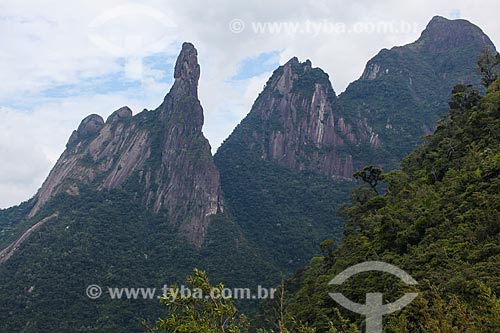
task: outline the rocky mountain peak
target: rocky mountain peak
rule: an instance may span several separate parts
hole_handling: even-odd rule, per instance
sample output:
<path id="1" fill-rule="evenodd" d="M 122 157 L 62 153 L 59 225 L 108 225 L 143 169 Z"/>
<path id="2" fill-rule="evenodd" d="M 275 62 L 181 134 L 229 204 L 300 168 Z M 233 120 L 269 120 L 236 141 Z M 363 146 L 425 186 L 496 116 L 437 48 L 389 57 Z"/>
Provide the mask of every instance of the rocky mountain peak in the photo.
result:
<path id="1" fill-rule="evenodd" d="M 175 79 L 174 88 L 186 90 L 184 91 L 190 94 L 189 95 L 193 96 L 197 96 L 198 83 L 200 76 L 200 66 L 198 62 L 198 54 L 196 49 L 193 44 L 187 42 L 182 44 L 182 49 L 177 59 L 174 71 L 174 77 Z"/>
<path id="2" fill-rule="evenodd" d="M 175 81 L 171 89 L 158 109 L 154 111 L 144 111 L 134 116 L 131 109 L 125 106 L 112 113 L 105 122 L 99 115 L 91 115 L 85 118 L 69 140 L 66 151 L 63 153 L 35 198 L 35 205 L 29 216 L 37 214 L 44 205 L 61 192 L 77 196 L 82 185 L 87 185 L 96 190 L 107 191 L 119 188 L 133 188 L 138 199 L 142 201 L 147 208 L 157 213 L 163 212 L 171 224 L 177 226 L 182 234 L 198 248 L 202 246 L 211 217 L 224 209 L 220 186 L 219 173 L 214 165 L 208 140 L 202 135 L 203 117 L 203 110 L 197 96 L 197 89 L 200 72 L 196 50 L 192 44 L 184 43 L 176 64 L 174 73 Z"/>
<path id="3" fill-rule="evenodd" d="M 246 146 L 262 159 L 271 161 L 295 171 L 308 171 L 334 177 L 351 178 L 353 171 L 352 159 L 350 154 L 338 153 L 346 143 L 356 141 L 356 135 L 351 132 L 352 128 L 339 114 L 341 109 L 327 74 L 319 68 L 313 68 L 310 60 L 301 62 L 294 56 L 282 66 L 276 69 L 256 101 L 248 117 L 254 122 L 251 126 L 244 120 L 231 136 L 228 141 L 237 140 L 240 135 L 239 131 L 251 131 L 245 135 Z"/>
<path id="4" fill-rule="evenodd" d="M 302 63 L 301 63 L 297 57 L 292 57 L 291 59 L 286 62 L 283 66 L 285 68 L 289 68 L 293 71 L 297 73 L 303 72 L 311 69 L 312 65 L 311 61 L 308 59 Z"/>
<path id="5" fill-rule="evenodd" d="M 113 123 L 117 121 L 125 119 L 130 118 L 134 115 L 132 111 L 128 106 L 125 106 L 115 111 L 107 118 L 106 123 Z"/>
<path id="6" fill-rule="evenodd" d="M 442 16 L 436 15 L 429 21 L 427 27 L 437 24 L 441 24 L 450 22 L 450 20 Z"/>
<path id="7" fill-rule="evenodd" d="M 360 119 L 367 120 L 367 132 L 376 133 L 381 149 L 377 153 L 378 161 L 366 160 L 366 150 L 354 156 L 355 160 L 365 159 L 365 164 L 377 164 L 386 168 L 395 167 L 404 156 L 422 142 L 421 137 L 433 132 L 438 120 L 448 109 L 448 103 L 453 86 L 457 84 L 472 84 L 479 87 L 480 83 L 476 61 L 484 47 L 495 48 L 490 39 L 474 24 L 463 19 L 451 20 L 436 15 L 428 24 L 418 40 L 409 44 L 382 50 L 368 62 L 360 79 L 350 84 L 346 91 L 340 95 L 339 99 L 347 115 L 354 115 Z"/>
<path id="8" fill-rule="evenodd" d="M 310 60 L 307 60 L 301 63 L 297 57 L 293 57 L 282 66 L 275 71 L 267 84 L 271 89 L 277 89 L 282 94 L 296 93 L 302 90 L 303 86 L 305 86 L 305 80 L 312 84 L 320 84 L 333 93 L 328 75 L 319 68 L 313 68 Z"/>
<path id="9" fill-rule="evenodd" d="M 80 125 L 79 126 L 77 131 L 82 134 L 94 134 L 98 132 L 104 125 L 104 121 L 102 117 L 98 115 L 94 114 L 92 114 L 83 119 Z"/>
<path id="10" fill-rule="evenodd" d="M 300 63 L 298 57 L 295 56 L 291 58 L 284 64 L 285 68 L 287 66 L 291 66 L 293 64 L 298 64 Z"/>
<path id="11" fill-rule="evenodd" d="M 442 52 L 453 48 L 462 47 L 468 43 L 472 46 L 479 43 L 487 45 L 493 49 L 494 48 L 493 44 L 487 35 L 477 26 L 467 20 L 461 19 L 450 20 L 440 16 L 434 16 L 428 24 L 415 45 L 424 49 L 436 52 Z"/>
<path id="12" fill-rule="evenodd" d="M 100 115 L 92 114 L 83 119 L 79 126 L 77 130 L 73 131 L 73 132 L 68 142 L 67 147 L 69 147 L 75 144 L 80 141 L 97 134 L 103 128 L 105 124 L 103 119 Z"/>

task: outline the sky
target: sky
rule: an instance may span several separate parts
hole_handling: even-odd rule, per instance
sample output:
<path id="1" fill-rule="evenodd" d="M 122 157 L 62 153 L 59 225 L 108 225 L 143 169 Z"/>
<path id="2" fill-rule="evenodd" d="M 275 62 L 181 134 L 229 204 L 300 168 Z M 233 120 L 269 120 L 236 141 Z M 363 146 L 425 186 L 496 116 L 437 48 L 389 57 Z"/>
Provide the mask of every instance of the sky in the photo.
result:
<path id="1" fill-rule="evenodd" d="M 451 19 L 464 18 L 481 27 L 498 46 L 500 42 L 500 26 L 494 13 L 500 12 L 500 3 L 496 1 L 446 0 L 441 1 L 359 0 L 258 0 L 254 1 L 216 0 L 205 2 L 190 0 L 151 0 L 139 1 L 101 0 L 1 0 L 0 8 L 0 208 L 6 208 L 27 200 L 34 195 L 63 151 L 71 133 L 85 116 L 96 113 L 105 118 L 121 106 L 128 105 L 136 114 L 145 109 L 156 109 L 173 83 L 173 67 L 182 42 L 191 41 L 198 50 L 201 73 L 199 96 L 205 112 L 204 134 L 209 140 L 214 152 L 248 112 L 273 70 L 295 55 L 302 61 L 310 59 L 315 67 L 320 67 L 329 74 L 335 91 L 339 94 L 353 81 L 359 78 L 367 61 L 382 49 L 414 42 L 433 16 L 440 15 Z"/>

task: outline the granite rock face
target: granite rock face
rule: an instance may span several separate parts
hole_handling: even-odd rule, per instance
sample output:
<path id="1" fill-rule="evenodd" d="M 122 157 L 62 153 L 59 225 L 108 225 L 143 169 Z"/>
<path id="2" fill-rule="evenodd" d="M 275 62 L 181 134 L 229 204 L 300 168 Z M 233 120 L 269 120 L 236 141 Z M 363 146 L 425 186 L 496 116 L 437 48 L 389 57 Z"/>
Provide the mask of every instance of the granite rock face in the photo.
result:
<path id="1" fill-rule="evenodd" d="M 33 216 L 57 194 L 64 191 L 72 195 L 78 195 L 80 186 L 89 185 L 100 190 L 109 190 L 127 186 L 137 191 L 137 196 L 147 207 L 155 212 L 165 211 L 171 224 L 177 225 L 184 236 L 197 247 L 201 247 L 212 215 L 222 211 L 224 206 L 220 186 L 219 174 L 213 162 L 209 143 L 201 132 L 204 120 L 202 107 L 198 98 L 197 91 L 200 69 L 197 59 L 197 51 L 191 43 L 184 43 L 175 67 L 175 82 L 161 105 L 155 111 L 146 111 L 134 116 L 128 107 L 122 107 L 109 116 L 105 123 L 99 115 L 92 115 L 85 118 L 69 140 L 65 151 L 60 158 L 35 197 L 36 203 L 29 216 Z"/>
<path id="2" fill-rule="evenodd" d="M 249 114 L 225 142 L 238 145 L 239 152 L 250 152 L 251 158 L 272 162 L 296 172 L 310 172 L 334 178 L 351 179 L 353 172 L 366 164 L 374 164 L 389 169 L 394 167 L 419 143 L 422 136 L 432 132 L 440 115 L 446 112 L 449 93 L 455 83 L 479 83 L 480 79 L 475 70 L 475 59 L 484 47 L 495 49 L 488 37 L 476 26 L 466 20 L 450 20 L 440 17 L 434 17 L 416 42 L 389 50 L 385 49 L 369 61 L 360 79 L 352 83 L 343 94 L 337 97 L 325 72 L 318 68 L 314 68 L 309 60 L 302 63 L 295 57 L 276 70 L 255 102 Z M 85 118 L 69 140 L 66 149 L 35 198 L 36 203 L 29 216 L 34 216 L 55 194 L 64 192 L 77 196 L 82 185 L 89 185 L 100 190 L 110 190 L 123 187 L 132 188 L 148 208 L 155 212 L 166 212 L 169 222 L 178 226 L 187 239 L 198 247 L 202 245 L 211 216 L 224 209 L 220 185 L 219 173 L 213 162 L 209 144 L 202 134 L 203 110 L 198 99 L 198 84 L 200 73 L 196 50 L 192 44 L 184 43 L 174 70 L 175 82 L 161 105 L 155 111 L 145 111 L 133 117 L 130 108 L 124 107 L 116 111 L 105 121 L 98 114 Z M 224 156 L 229 160 L 236 156 Z"/>
<path id="3" fill-rule="evenodd" d="M 253 152 L 254 157 L 274 162 L 295 171 L 313 172 L 336 178 L 351 179 L 354 171 L 366 165 L 373 164 L 388 170 L 397 167 L 404 156 L 421 143 L 421 137 L 432 133 L 440 116 L 447 111 L 450 92 L 455 84 L 460 83 L 479 85 L 480 78 L 476 70 L 476 59 L 484 47 L 494 49 L 492 42 L 476 25 L 464 20 L 450 20 L 436 15 L 429 23 L 418 40 L 408 45 L 383 50 L 368 62 L 359 80 L 353 82 L 338 98 L 334 93 L 328 75 L 318 68 L 313 68 L 309 60 L 302 63 L 295 57 L 276 70 L 255 102 L 249 114 L 234 131 L 227 142 Z"/>
<path id="4" fill-rule="evenodd" d="M 242 139 L 249 150 L 253 150 L 260 158 L 274 162 L 295 171 L 309 171 L 334 177 L 351 178 L 353 171 L 353 163 L 352 156 L 346 148 L 348 144 L 355 144 L 368 139 L 367 135 L 356 132 L 358 127 L 353 125 L 340 116 L 341 107 L 333 90 L 327 74 L 318 68 L 313 68 L 309 59 L 301 64 L 297 58 L 293 58 L 276 70 L 255 102 L 249 115 L 235 131 L 228 140 Z M 243 135 L 241 127 L 245 127 L 248 132 Z"/>

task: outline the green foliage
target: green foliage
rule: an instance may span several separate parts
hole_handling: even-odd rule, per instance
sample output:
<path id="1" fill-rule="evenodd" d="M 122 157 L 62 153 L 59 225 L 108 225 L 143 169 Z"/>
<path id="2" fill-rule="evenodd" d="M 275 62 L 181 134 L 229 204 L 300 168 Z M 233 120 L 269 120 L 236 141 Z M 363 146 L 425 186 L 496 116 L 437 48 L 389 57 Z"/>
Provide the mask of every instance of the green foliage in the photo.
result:
<path id="1" fill-rule="evenodd" d="M 26 222 L 24 219 L 33 206 L 33 201 L 27 201 L 17 206 L 6 209 L 0 209 L 0 250 L 3 249 L 9 245 L 31 226 L 31 224 Z"/>
<path id="2" fill-rule="evenodd" d="M 272 285 L 307 263 L 311 256 L 326 252 L 327 258 L 314 258 L 307 267 L 287 282 L 278 302 L 268 305 L 271 328 L 279 332 L 358 332 L 364 319 L 337 307 L 328 295 L 330 279 L 345 268 L 366 260 L 384 260 L 400 266 L 419 280 L 427 279 L 430 284 L 422 286 L 422 297 L 402 312 L 386 318 L 389 329 L 395 331 L 453 331 L 465 328 L 498 331 L 499 314 L 500 268 L 500 195 L 500 84 L 498 80 L 489 84 L 488 95 L 482 97 L 470 86 L 457 86 L 453 92 L 450 115 L 442 118 L 435 134 L 428 138 L 428 143 L 405 160 L 402 170 L 383 175 L 386 187 L 385 196 L 374 192 L 382 176 L 379 169 L 369 168 L 356 175 L 369 184 L 352 191 L 352 206 L 341 209 L 348 220 L 343 244 L 334 253 L 332 244 L 340 244 L 344 223 L 336 213 L 351 191 L 354 182 L 337 181 L 313 174 L 296 173 L 266 161 L 250 147 L 255 133 L 281 129 L 280 119 L 271 119 L 268 127 L 250 114 L 216 154 L 226 203 L 226 213 L 215 216 L 207 232 L 207 241 L 199 252 L 182 239 L 164 211 L 152 215 L 141 203 L 138 183 L 132 181 L 121 190 L 107 192 L 81 187 L 78 198 L 62 193 L 42 210 L 35 219 L 24 219 L 32 202 L 0 212 L 0 246 L 6 246 L 41 218 L 58 211 L 60 216 L 46 223 L 22 245 L 11 259 L 0 267 L 0 331 L 47 332 L 60 331 L 139 332 L 143 330 L 139 318 L 159 318 L 164 310 L 153 300 L 120 301 L 103 298 L 93 301 L 84 296 L 85 287 L 94 282 L 104 287 L 157 286 L 178 281 L 198 266 L 229 287 L 253 286 L 257 283 Z M 384 147 L 349 144 L 339 149 L 353 154 L 355 160 L 391 168 L 420 142 L 420 135 L 433 129 L 441 114 L 445 114 L 449 91 L 455 82 L 480 82 L 479 76 L 471 76 L 480 38 L 438 54 L 424 50 L 430 43 L 417 43 L 408 47 L 382 51 L 372 62 L 382 65 L 381 71 L 374 80 L 358 80 L 340 98 L 338 117 L 356 117 L 354 123 L 361 128 L 365 119 L 380 137 Z M 208 302 L 188 299 L 173 303 L 163 300 L 170 313 L 158 322 L 159 329 L 186 332 L 243 332 L 248 327 L 232 302 Z M 342 287 L 347 295 L 360 301 L 367 290 L 386 291 L 389 299 L 397 298 L 399 285 L 386 276 L 369 277 L 360 276 Z M 149 112 L 138 115 L 139 125 L 152 130 L 150 168 L 160 163 L 165 129 Z M 318 69 L 302 70 L 292 89 L 304 98 L 310 97 L 317 82 L 329 87 L 328 76 Z M 197 137 L 189 158 L 212 158 L 205 149 L 206 142 Z M 189 283 L 207 289 L 210 285 L 205 273 L 196 271 Z M 177 101 L 180 108 L 191 108 L 197 101 L 188 98 Z M 189 113 L 176 113 L 178 123 L 189 122 Z M 491 63 L 483 62 L 484 71 L 491 82 Z M 317 247 L 326 236 L 333 239 Z M 83 163 L 92 166 L 95 162 L 87 158 Z M 306 115 L 299 108 L 298 117 Z"/>
<path id="3" fill-rule="evenodd" d="M 157 319 L 155 326 L 151 327 L 144 321 L 150 332 L 193 333 L 245 333 L 250 331 L 250 325 L 245 316 L 240 314 L 231 298 L 216 297 L 213 295 L 221 295 L 225 287 L 223 284 L 211 285 L 206 272 L 195 269 L 193 274 L 188 277 L 188 287 L 192 293 L 190 297 L 178 297 L 183 291 L 177 286 L 172 286 L 162 298 L 160 303 L 167 307 L 167 314 Z M 273 325 L 275 329 L 258 328 L 256 333 L 318 333 L 317 329 L 300 322 L 287 311 L 284 283 L 282 284 L 275 300 L 278 310 Z M 337 324 L 329 321 L 326 333 L 358 333 L 356 326 L 344 319 L 338 310 L 335 311 Z"/>
<path id="4" fill-rule="evenodd" d="M 418 149 L 403 161 L 403 169 L 383 175 L 386 188 L 384 195 L 363 195 L 363 191 L 353 196 L 353 205 L 342 211 L 348 219 L 343 242 L 336 251 L 333 265 L 325 265 L 326 258 L 315 258 L 309 266 L 294 277 L 289 292 L 292 296 L 288 306 L 291 316 L 321 331 L 326 331 L 329 323 L 335 316 L 334 309 L 339 307 L 327 294 L 333 290 L 327 282 L 347 267 L 369 260 L 378 260 L 391 263 L 405 270 L 420 282 L 418 288 L 419 298 L 401 312 L 386 316 L 386 332 L 499 332 L 500 306 L 497 296 L 500 292 L 500 95 L 496 80 L 484 96 L 466 86 L 455 87 L 449 116 L 443 119 L 434 134 L 428 138 L 427 144 Z M 343 284 L 341 290 L 348 298 L 361 303 L 366 292 L 383 292 L 388 302 L 399 298 L 406 288 L 388 276 L 374 274 L 366 275 L 360 274 Z M 338 308 L 344 317 L 362 327 L 364 318 Z"/>
<path id="5" fill-rule="evenodd" d="M 312 326 L 297 319 L 293 314 L 294 310 L 290 301 L 287 297 L 287 291 L 291 287 L 287 284 L 294 281 L 292 280 L 282 282 L 279 288 L 275 299 L 266 303 L 264 308 L 266 312 L 264 316 L 258 317 L 260 326 L 264 326 L 268 328 L 260 328 L 256 331 L 260 333 L 312 333 L 322 332 L 329 333 L 356 333 L 360 332 L 356 326 L 342 316 L 338 309 L 333 309 L 333 316 L 326 322 L 326 326 L 321 328 Z"/>
<path id="6" fill-rule="evenodd" d="M 252 143 L 246 142 L 253 138 L 252 132 L 261 128 L 259 121 L 250 115 L 242 123 L 229 139 L 220 147 L 215 157 L 215 163 L 220 171 L 222 187 L 227 209 L 247 239 L 261 256 L 281 273 L 266 279 L 275 285 L 285 276 L 306 265 L 312 255 L 319 254 L 318 244 L 327 236 L 338 242 L 341 238 L 343 227 L 342 218 L 336 214 L 341 204 L 347 200 L 354 183 L 350 181 L 339 181 L 311 173 L 297 173 L 286 168 L 265 160 L 251 149 Z"/>
<path id="7" fill-rule="evenodd" d="M 477 62 L 479 70 L 482 76 L 482 84 L 487 88 L 495 81 L 498 79 L 499 75 L 500 55 L 499 53 L 493 51 L 488 48 L 484 48 L 483 52 L 480 55 Z"/>
<path id="8" fill-rule="evenodd" d="M 319 68 L 311 68 L 305 72 L 302 68 L 292 68 L 292 71 L 295 71 L 299 73 L 299 76 L 297 80 L 295 80 L 292 89 L 292 93 L 297 93 L 301 94 L 305 98 L 311 98 L 314 92 L 316 84 L 319 84 L 325 87 L 330 87 L 327 93 L 333 95 L 334 93 L 329 80 L 329 76 Z M 303 66 L 302 64 L 298 64 L 295 66 Z"/>
<path id="9" fill-rule="evenodd" d="M 379 168 L 369 165 L 371 166 L 365 166 L 362 171 L 358 171 L 353 174 L 354 179 L 359 179 L 365 182 L 366 183 L 378 194 L 377 186 L 378 184 L 381 180 L 382 170 Z"/>
<path id="10" fill-rule="evenodd" d="M 221 281 L 229 287 L 275 286 L 283 277 L 306 265 L 310 257 L 321 252 L 317 244 L 328 237 L 339 243 L 344 225 L 336 212 L 341 203 L 346 200 L 354 183 L 349 181 L 337 181 L 313 174 L 296 173 L 265 161 L 242 148 L 241 140 L 253 137 L 246 131 L 244 136 L 224 146 L 217 155 L 216 159 L 221 172 L 225 202 L 225 213 L 214 216 L 208 229 L 205 244 L 197 251 L 179 235 L 177 226 L 167 219 L 168 213 L 164 210 L 154 214 L 145 208 L 138 175 L 133 176 L 120 190 L 99 191 L 78 184 L 78 179 L 66 180 L 79 185 L 79 196 L 73 196 L 63 193 L 49 202 L 35 218 L 20 221 L 14 210 L 7 212 L 12 215 L 3 225 L 12 225 L 7 237 L 0 239 L 6 246 L 37 221 L 58 211 L 59 217 L 46 223 L 24 243 L 10 260 L 0 267 L 0 331 L 23 331 L 29 332 L 48 331 L 119 331 L 138 332 L 143 329 L 138 318 L 158 318 L 161 308 L 151 300 L 118 301 L 103 297 L 95 302 L 84 296 L 86 285 L 96 283 L 104 287 L 159 287 L 179 281 L 195 267 L 205 270 L 217 281 Z M 147 162 L 149 168 L 160 163 L 161 134 L 165 129 L 147 112 L 138 116 L 139 127 L 153 131 L 152 158 Z M 238 307 L 250 315 L 257 307 L 256 301 L 235 301 Z M 3 216 L 0 212 L 0 224 Z"/>
<path id="11" fill-rule="evenodd" d="M 249 324 L 245 317 L 239 314 L 234 304 L 233 300 L 222 297 L 214 297 L 214 295 L 221 295 L 225 287 L 222 283 L 214 287 L 210 283 L 206 273 L 195 269 L 193 274 L 188 279 L 188 286 L 193 293 L 198 293 L 198 296 L 193 295 L 185 298 L 178 296 L 180 292 L 180 288 L 174 285 L 161 300 L 161 304 L 165 305 L 169 309 L 166 316 L 157 320 L 156 326 L 151 329 L 152 332 L 202 333 L 219 333 L 223 332 L 232 333 L 239 333 L 248 332 Z M 214 294 L 214 290 L 219 291 Z"/>
<path id="12" fill-rule="evenodd" d="M 440 117 L 447 113 L 451 89 L 458 83 L 471 83 L 476 88 L 481 87 L 481 77 L 478 72 L 476 60 L 487 42 L 488 49 L 493 47 L 481 32 L 465 36 L 463 32 L 470 31 L 464 22 L 452 43 L 431 38 L 429 34 L 423 35 L 417 42 L 401 47 L 381 51 L 368 63 L 367 68 L 378 72 L 371 80 L 365 77 L 350 84 L 346 90 L 338 97 L 344 111 L 340 110 L 342 117 L 347 119 L 352 118 L 355 123 L 365 118 L 375 134 L 377 134 L 383 145 L 375 149 L 369 146 L 350 146 L 354 161 L 361 161 L 362 165 L 376 164 L 386 170 L 397 168 L 403 158 L 422 143 L 422 136 L 433 132 Z"/>
<path id="13" fill-rule="evenodd" d="M 427 290 L 422 294 L 411 304 L 399 314 L 390 318 L 386 328 L 387 332 L 403 333 L 420 332 L 448 332 L 452 333 L 467 332 L 498 332 L 500 329 L 500 300 L 490 291 L 492 290 L 481 284 L 479 297 L 481 301 L 478 306 L 472 306 L 458 296 L 454 294 L 448 297 L 444 298 L 441 292 L 434 287 Z"/>
<path id="14" fill-rule="evenodd" d="M 260 280 L 265 287 L 265 277 L 280 276 L 272 266 L 260 257 L 245 239 L 231 217 L 225 214 L 215 216 L 208 230 L 207 242 L 201 251 L 196 250 L 180 236 L 175 226 L 169 223 L 164 212 L 154 214 L 147 210 L 136 197 L 136 190 L 95 191 L 80 185 L 80 196 L 73 196 L 63 193 L 53 200 L 32 220 L 27 220 L 18 225 L 21 232 L 39 219 L 58 211 L 59 217 L 49 221 L 29 237 L 10 260 L 0 266 L 0 332 L 67 332 L 86 331 L 109 332 L 144 332 L 141 317 L 151 321 L 160 316 L 163 310 L 155 299 L 111 300 L 106 291 L 98 301 L 85 297 L 85 288 L 91 284 L 99 284 L 105 292 L 107 287 L 156 288 L 181 282 L 196 266 L 205 270 L 229 287 L 242 287 L 255 288 Z M 15 208 L 0 212 L 1 221 L 13 220 L 28 208 L 23 206 L 22 212 Z"/>
<path id="15" fill-rule="evenodd" d="M 323 253 L 326 253 L 327 257 L 330 261 L 333 261 L 334 259 L 334 241 L 329 239 L 330 240 L 326 240 L 320 243 L 320 247 Z"/>

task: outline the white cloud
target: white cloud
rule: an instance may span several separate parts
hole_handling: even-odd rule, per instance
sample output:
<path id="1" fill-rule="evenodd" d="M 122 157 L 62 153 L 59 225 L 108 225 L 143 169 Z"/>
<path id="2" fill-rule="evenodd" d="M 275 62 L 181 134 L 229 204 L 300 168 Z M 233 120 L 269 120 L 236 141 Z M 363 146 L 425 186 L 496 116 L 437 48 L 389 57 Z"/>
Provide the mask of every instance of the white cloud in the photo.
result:
<path id="1" fill-rule="evenodd" d="M 136 113 L 145 108 L 153 108 L 160 104 L 168 88 L 164 75 L 171 77 L 171 62 L 159 69 L 158 64 L 140 66 L 142 57 L 160 54 L 167 60 L 177 53 L 182 41 L 192 41 L 198 49 L 202 68 L 200 98 L 204 107 L 206 123 L 204 131 L 215 149 L 245 115 L 270 74 L 266 72 L 245 80 L 231 80 L 244 58 L 255 57 L 264 52 L 279 51 L 281 64 L 293 56 L 309 60 L 329 73 L 336 93 L 343 91 L 348 83 L 359 77 L 366 62 L 382 48 L 405 44 L 415 40 L 433 15 L 461 16 L 479 25 L 495 41 L 500 41 L 500 28 L 493 13 L 499 11 L 500 5 L 495 1 L 484 1 L 480 4 L 465 0 L 436 2 L 431 0 L 411 1 L 387 0 L 383 1 L 285 0 L 242 2 L 226 0 L 212 0 L 209 5 L 194 0 L 170 1 L 154 0 L 142 1 L 140 6 L 131 1 L 110 0 L 70 1 L 3 0 L 0 4 L 0 101 L 0 207 L 5 207 L 27 199 L 33 195 L 62 151 L 69 135 L 83 117 L 91 113 L 106 115 L 122 105 L 131 105 Z M 378 23 L 382 21 L 403 21 L 417 25 L 418 29 L 403 33 L 345 33 L 322 30 L 317 33 L 259 33 L 252 31 L 257 22 L 299 22 L 303 29 L 305 24 L 344 24 L 351 29 L 356 22 Z M 122 89 L 101 89 L 98 85 L 111 77 L 124 81 Z M 46 93 L 47 89 L 58 91 L 60 85 L 72 85 L 71 91 L 58 99 Z M 246 29 L 238 34 L 230 32 L 229 22 L 235 18 L 243 20 Z M 92 39 L 96 34 L 122 50 L 118 54 Z M 140 83 L 132 82 L 142 75 Z"/>

